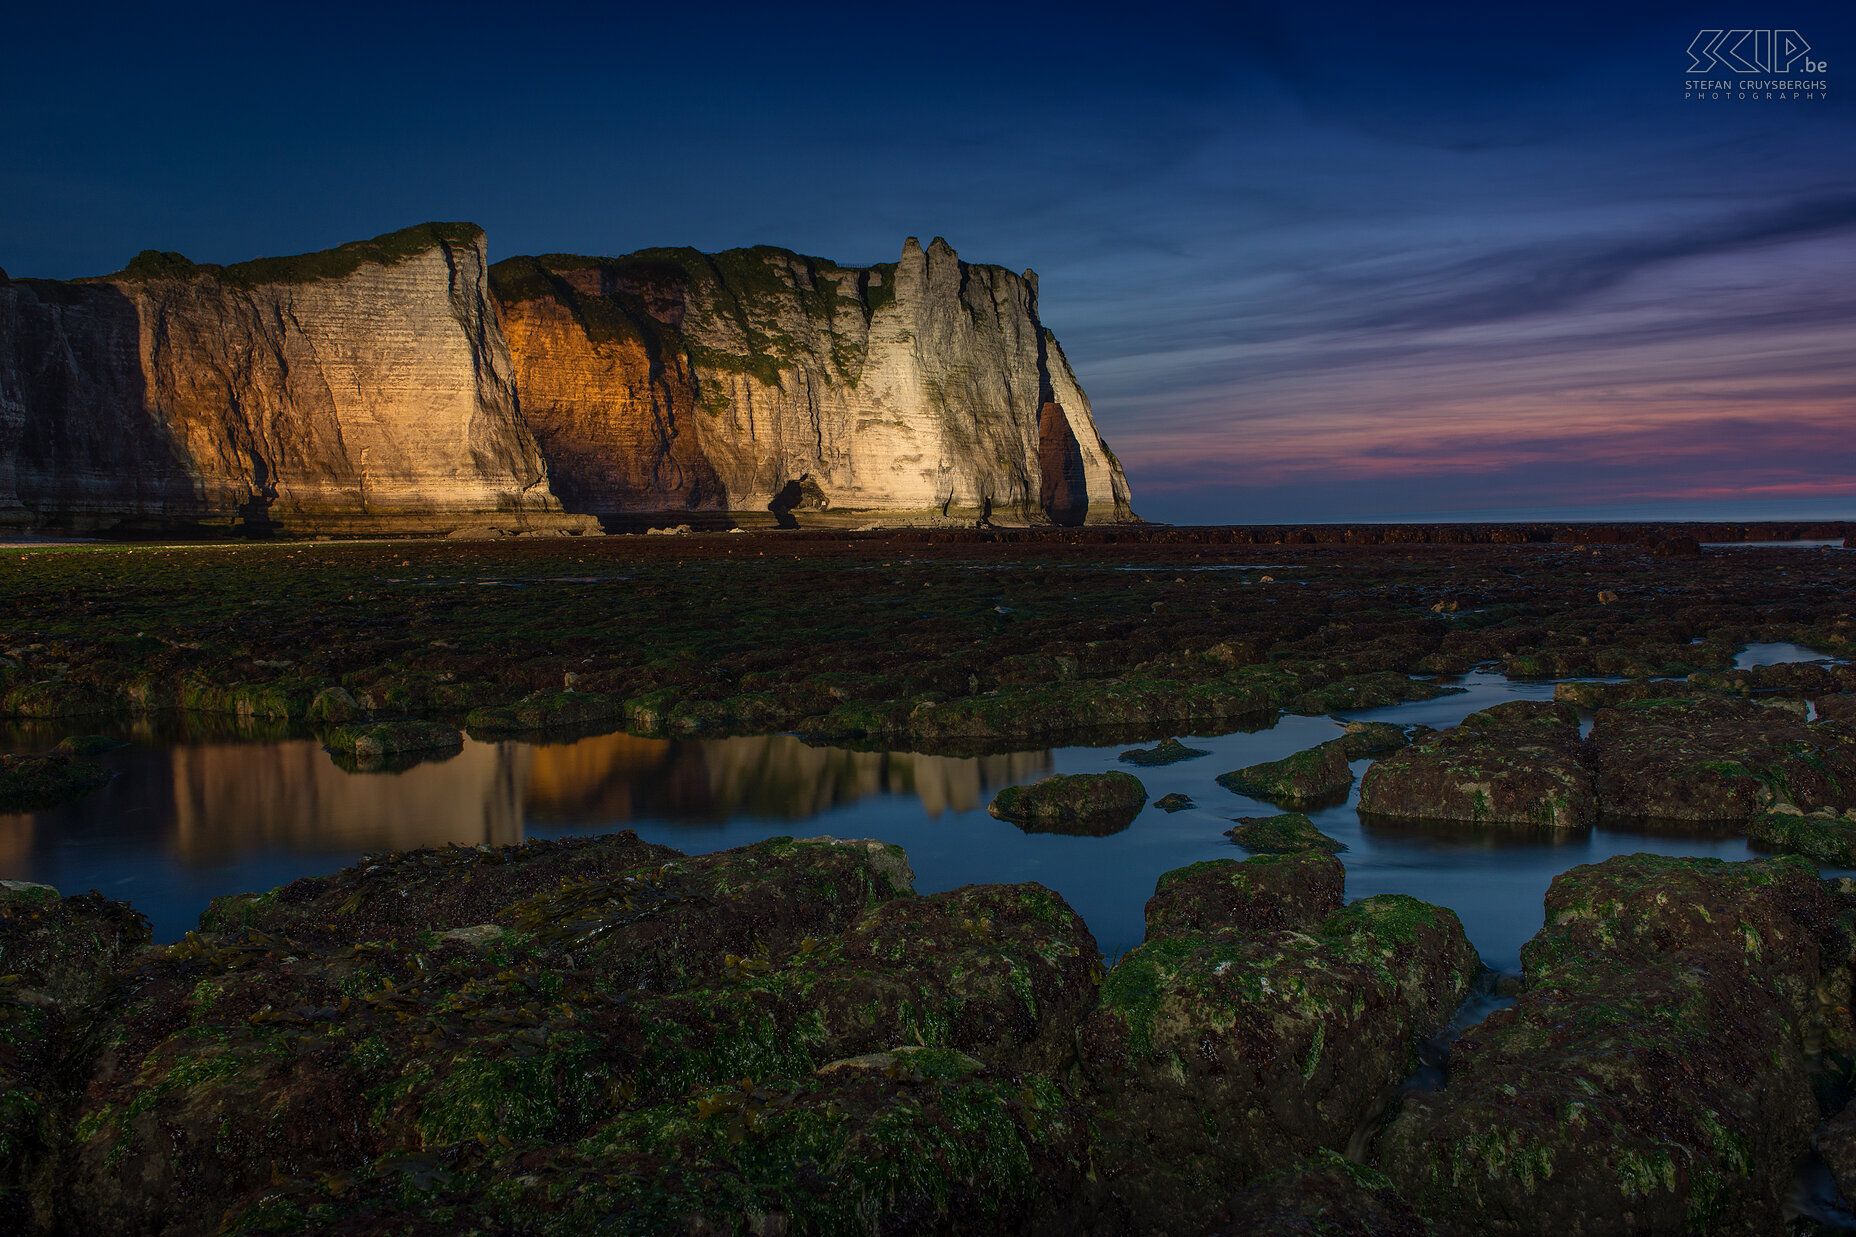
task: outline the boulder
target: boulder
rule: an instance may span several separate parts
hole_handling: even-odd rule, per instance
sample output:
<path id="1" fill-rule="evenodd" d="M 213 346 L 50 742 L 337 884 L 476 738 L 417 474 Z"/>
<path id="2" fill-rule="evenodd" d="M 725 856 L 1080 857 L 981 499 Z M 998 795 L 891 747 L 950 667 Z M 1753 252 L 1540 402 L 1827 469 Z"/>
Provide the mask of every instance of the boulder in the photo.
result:
<path id="1" fill-rule="evenodd" d="M 1153 748 L 1124 751 L 1117 757 L 1120 761 L 1141 766 L 1163 766 L 1211 754 L 1207 750 L 1192 748 L 1182 743 L 1176 738 L 1168 738 Z"/>
<path id="2" fill-rule="evenodd" d="M 1778 852 L 1802 855 L 1822 864 L 1837 867 L 1856 867 L 1856 809 L 1839 812 L 1833 808 L 1820 808 L 1808 813 L 1789 805 L 1754 814 L 1745 827 L 1746 835 L 1760 847 Z"/>
<path id="3" fill-rule="evenodd" d="M 151 937 L 148 919 L 128 906 L 93 894 L 62 898 L 54 887 L 0 880 L 0 1038 L 0 1228 L 11 1232 L 50 1231 L 54 1226 L 58 1183 L 57 1154 L 64 1143 L 69 1104 L 67 1074 L 80 1073 L 96 1045 L 86 1033 L 95 1011 L 113 989 L 118 969 Z"/>
<path id="4" fill-rule="evenodd" d="M 1112 832 L 1127 826 L 1146 803 L 1147 795 L 1144 785 L 1132 775 L 1113 771 L 1093 774 L 1052 775 L 1030 785 L 1008 787 L 1000 791 L 989 806 L 989 813 L 999 819 L 1011 821 L 1027 829 L 1065 832 L 1077 827 L 1086 832 Z"/>
<path id="5" fill-rule="evenodd" d="M 1287 1169 L 1269 1174 L 1236 1196 L 1205 1237 L 1430 1237 L 1434 1229 L 1399 1195 L 1388 1177 L 1325 1148 Z"/>
<path id="6" fill-rule="evenodd" d="M 109 781 L 112 772 L 86 757 L 64 751 L 32 755 L 0 754 L 0 812 L 28 812 L 42 810 L 81 796 Z"/>
<path id="7" fill-rule="evenodd" d="M 1597 815 L 1591 768 L 1579 734 L 1577 713 L 1565 703 L 1507 702 L 1468 716 L 1455 730 L 1439 732 L 1370 766 L 1361 784 L 1360 812 L 1392 818 L 1458 821 L 1481 826 L 1569 829 L 1589 827 Z"/>
<path id="8" fill-rule="evenodd" d="M 1349 761 L 1377 755 L 1407 746 L 1410 740 L 1405 729 L 1393 723 L 1361 721 L 1347 721 L 1340 744 Z"/>
<path id="9" fill-rule="evenodd" d="M 124 999 L 122 1030 L 89 1072 L 59 1208 L 80 1231 L 341 1230 L 585 1232 L 617 1213 L 642 1230 L 741 1231 L 776 1221 L 791 1231 L 909 1231 L 926 1218 L 967 1231 L 1022 1231 L 1077 1194 L 1090 1168 L 1089 1122 L 1057 1081 L 1075 1067 L 1077 1024 L 1095 1001 L 1102 968 L 1095 940 L 1059 896 L 1037 885 L 975 886 L 917 899 L 901 851 L 873 842 L 779 839 L 690 859 L 625 838 L 442 855 L 389 873 L 373 862 L 253 907 L 252 920 L 291 930 L 289 938 L 251 927 L 196 934 L 150 958 Z M 382 925 L 364 903 L 402 901 L 418 900 L 427 929 Z M 296 917 L 315 907 L 374 931 L 340 935 Z M 485 908 L 532 889 L 535 895 L 486 917 Z M 641 860 L 609 878 L 601 870 L 628 858 Z"/>
<path id="10" fill-rule="evenodd" d="M 1323 833 L 1303 814 L 1289 813 L 1268 817 L 1240 817 L 1236 827 L 1227 831 L 1227 835 L 1238 845 L 1254 853 L 1291 853 L 1303 851 L 1342 852 L 1348 849 L 1345 845 Z"/>
<path id="11" fill-rule="evenodd" d="M 1208 931 L 1221 928 L 1296 929 L 1314 926 L 1342 907 L 1345 870 L 1331 855 L 1312 850 L 1294 854 L 1262 854 L 1241 862 L 1227 859 L 1203 861 L 1162 874 L 1145 909 L 1146 939 L 1150 941 L 1172 933 Z"/>
<path id="12" fill-rule="evenodd" d="M 1838 905 L 1805 862 L 1788 858 L 1740 863 L 1634 854 L 1557 876 L 1546 898 L 1547 924 L 1523 952 L 1525 986 L 1516 1005 L 1469 1029 L 1450 1051 L 1448 1083 L 1441 1091 L 1410 1094 L 1376 1143 L 1377 1162 L 1413 1204 L 1436 1221 L 1488 1233 L 1779 1231 L 1797 1160 L 1816 1121 L 1805 1035 L 1846 1052 L 1854 1038 L 1847 1007 L 1849 936 Z"/>
<path id="13" fill-rule="evenodd" d="M 1342 797 L 1354 779 L 1349 766 L 1345 740 L 1332 740 L 1279 760 L 1261 763 L 1221 775 L 1216 779 L 1220 785 L 1239 794 L 1292 807 Z"/>
<path id="14" fill-rule="evenodd" d="M 1590 738 L 1597 760 L 1597 790 L 1604 813 L 1625 817 L 1744 822 L 1769 805 L 1788 802 L 1804 809 L 1856 806 L 1856 735 L 1830 725 L 1811 725 L 1798 715 L 1750 701 L 1711 696 L 1641 701 L 1598 712 Z"/>
<path id="15" fill-rule="evenodd" d="M 1098 1008 L 1083 1023 L 1080 1051 L 1099 1136 L 1095 1154 L 1103 1189 L 1126 1211 L 1120 1231 L 1155 1234 L 1203 1231 L 1224 1199 L 1264 1173 L 1286 1169 L 1320 1148 L 1342 1146 L 1415 1063 L 1414 1045 L 1447 1023 L 1480 966 L 1452 912 L 1389 894 L 1356 902 L 1303 929 L 1262 930 L 1230 925 L 1151 936 L 1108 973 Z M 1274 857 L 1280 863 L 1338 866 L 1329 856 Z"/>

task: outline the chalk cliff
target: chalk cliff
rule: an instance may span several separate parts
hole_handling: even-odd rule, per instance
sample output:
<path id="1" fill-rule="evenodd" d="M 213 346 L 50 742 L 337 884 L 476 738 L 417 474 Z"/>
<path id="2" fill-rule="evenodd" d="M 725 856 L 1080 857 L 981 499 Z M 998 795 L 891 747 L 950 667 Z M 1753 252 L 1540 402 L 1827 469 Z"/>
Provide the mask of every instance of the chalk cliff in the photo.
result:
<path id="1" fill-rule="evenodd" d="M 547 484 L 546 464 L 517 412 L 508 350 L 488 300 L 484 234 L 468 224 L 427 225 L 317 254 L 224 267 L 197 266 L 176 255 L 145 253 L 119 275 L 76 282 L 17 280 L 0 283 L 0 517 L 47 527 L 109 531 L 273 523 L 298 532 L 448 532 L 464 527 L 585 529 L 590 521 L 566 516 Z"/>
<path id="2" fill-rule="evenodd" d="M 149 251 L 114 276 L 68 282 L 0 277 L 0 524 L 104 532 L 247 526 L 307 533 L 596 530 L 594 516 L 703 511 L 812 522 L 1096 522 L 1132 519 L 1126 483 L 1055 338 L 1038 320 L 1036 276 L 962 262 L 944 242 L 906 244 L 900 262 L 856 269 L 767 247 L 705 256 L 692 250 L 650 250 L 620 258 L 516 257 L 488 269 L 483 232 L 470 224 L 428 224 L 316 254 L 216 268 Z"/>
<path id="3" fill-rule="evenodd" d="M 513 357 L 522 412 L 548 457 L 556 489 L 571 509 L 603 513 L 671 509 L 796 512 L 806 519 L 939 520 L 1074 524 L 1132 519 L 1127 485 L 1060 347 L 1038 318 L 1036 276 L 964 262 L 938 237 L 925 251 L 912 237 L 896 263 L 854 269 L 768 247 L 706 255 L 689 249 L 650 250 L 606 260 L 559 255 L 505 260 L 492 269 L 492 281 Z"/>

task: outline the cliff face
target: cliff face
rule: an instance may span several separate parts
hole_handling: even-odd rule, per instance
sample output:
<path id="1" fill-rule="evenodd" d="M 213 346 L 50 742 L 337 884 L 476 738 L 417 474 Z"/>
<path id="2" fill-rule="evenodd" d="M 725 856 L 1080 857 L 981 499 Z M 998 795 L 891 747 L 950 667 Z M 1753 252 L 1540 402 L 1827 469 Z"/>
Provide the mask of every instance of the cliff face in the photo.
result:
<path id="1" fill-rule="evenodd" d="M 1038 321 L 1036 277 L 962 262 L 944 242 L 906 244 L 900 263 L 853 269 L 767 247 L 708 256 L 689 250 L 651 250 L 616 259 L 515 258 L 487 271 L 483 232 L 469 224 L 429 224 L 321 253 L 216 268 L 149 251 L 116 276 L 72 282 L 0 278 L 0 524 L 107 532 L 243 525 L 299 532 L 581 531 L 598 527 L 592 516 L 676 511 L 771 512 L 783 522 L 1097 522 L 1132 519 L 1126 483 L 1054 338 Z"/>
<path id="2" fill-rule="evenodd" d="M 487 299 L 484 235 L 472 225 L 429 225 L 324 253 L 224 268 L 196 267 L 175 255 L 146 254 L 118 277 L 74 283 L 22 280 L 0 284 L 0 510 L 42 526 L 108 530 L 273 523 L 294 531 L 442 532 L 464 527 L 587 527 L 587 521 L 565 516 L 547 484 L 546 463 L 516 412 L 509 354 Z"/>
<path id="3" fill-rule="evenodd" d="M 706 256 L 691 250 L 653 250 L 614 259 L 516 258 L 498 264 L 491 276 L 514 361 L 522 411 L 549 459 L 557 489 L 572 509 L 602 513 L 677 509 L 762 511 L 806 519 L 879 519 L 1083 523 L 1132 519 L 1126 482 L 1055 339 L 1038 321 L 1035 276 L 965 263 L 938 238 L 925 252 L 912 238 L 897 264 L 851 269 L 767 247 Z"/>

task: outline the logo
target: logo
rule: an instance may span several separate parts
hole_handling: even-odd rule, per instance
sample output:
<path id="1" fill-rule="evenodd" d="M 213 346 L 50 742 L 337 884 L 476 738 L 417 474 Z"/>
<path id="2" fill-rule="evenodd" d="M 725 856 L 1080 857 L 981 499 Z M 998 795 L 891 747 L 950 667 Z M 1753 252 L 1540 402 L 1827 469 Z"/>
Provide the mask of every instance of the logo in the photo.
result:
<path id="1" fill-rule="evenodd" d="M 1687 47 L 1689 79 L 1684 82 L 1684 100 L 1752 102 L 1828 99 L 1827 60 L 1818 58 L 1811 44 L 1795 29 L 1708 28 L 1700 30 Z"/>
<path id="2" fill-rule="evenodd" d="M 1718 67 L 1733 73 L 1747 75 L 1758 73 L 1790 73 L 1796 68 L 1807 74 L 1827 71 L 1827 62 L 1810 59 L 1811 46 L 1796 30 L 1788 29 L 1702 29 L 1687 48 L 1690 59 L 1688 73 L 1706 73 Z"/>

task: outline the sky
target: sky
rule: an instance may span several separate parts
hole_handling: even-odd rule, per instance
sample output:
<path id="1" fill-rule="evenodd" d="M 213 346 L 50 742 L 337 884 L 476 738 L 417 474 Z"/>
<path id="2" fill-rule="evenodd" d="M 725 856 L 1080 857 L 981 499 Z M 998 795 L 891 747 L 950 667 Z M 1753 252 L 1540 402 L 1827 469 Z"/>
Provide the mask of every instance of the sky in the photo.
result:
<path id="1" fill-rule="evenodd" d="M 485 226 L 493 255 L 775 244 L 849 263 L 895 260 L 905 236 L 945 237 L 965 259 L 1039 271 L 1041 317 L 1059 335 L 1148 519 L 1208 523 L 1486 516 L 1523 510 L 1711 518 L 1856 517 L 1856 116 L 1856 8 L 1813 0 L 1691 4 L 851 5 L 42 6 L 9 12 L 0 100 L 0 267 L 19 277 L 113 272 L 144 247 L 216 262 L 318 249 L 433 218 Z M 1702 29 L 1792 31 L 1808 47 L 1785 73 L 1692 72 L 1691 46 Z M 1691 80 L 1826 82 L 1816 98 L 1683 98 Z"/>

